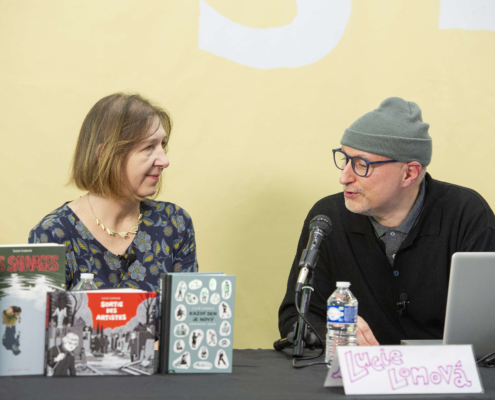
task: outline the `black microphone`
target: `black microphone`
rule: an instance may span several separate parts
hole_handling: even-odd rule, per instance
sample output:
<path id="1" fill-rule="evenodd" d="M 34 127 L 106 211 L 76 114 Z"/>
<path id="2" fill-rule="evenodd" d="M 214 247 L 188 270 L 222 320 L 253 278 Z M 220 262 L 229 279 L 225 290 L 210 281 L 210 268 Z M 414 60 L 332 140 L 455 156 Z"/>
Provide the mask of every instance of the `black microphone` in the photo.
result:
<path id="1" fill-rule="evenodd" d="M 296 292 L 300 292 L 310 270 L 313 270 L 317 262 L 319 255 L 319 248 L 324 238 L 332 231 L 332 224 L 329 218 L 324 215 L 318 215 L 312 219 L 309 225 L 310 234 L 307 246 L 301 256 L 299 263 L 300 272 L 296 284 Z"/>
<path id="2" fill-rule="evenodd" d="M 127 256 L 127 261 L 126 263 L 127 269 L 135 262 L 137 258 L 136 254 L 132 253 Z"/>
<path id="3" fill-rule="evenodd" d="M 400 296 L 400 302 L 397 302 L 397 313 L 398 313 L 400 317 L 404 317 L 406 315 L 406 311 L 407 303 L 409 303 L 408 298 L 408 294 L 406 293 L 401 293 Z"/>
<path id="4" fill-rule="evenodd" d="M 128 255 L 122 255 L 119 257 L 121 261 L 122 260 L 125 259 L 126 261 L 126 265 L 122 272 L 122 275 L 125 275 L 128 271 L 129 267 L 135 262 L 137 258 L 136 254 L 132 253 Z"/>

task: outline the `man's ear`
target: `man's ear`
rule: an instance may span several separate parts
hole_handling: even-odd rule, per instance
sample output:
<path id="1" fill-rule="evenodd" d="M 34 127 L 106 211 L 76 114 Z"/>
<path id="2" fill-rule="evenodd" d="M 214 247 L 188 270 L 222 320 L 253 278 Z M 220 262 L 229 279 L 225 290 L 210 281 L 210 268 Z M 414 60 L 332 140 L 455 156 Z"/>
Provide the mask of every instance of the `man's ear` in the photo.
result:
<path id="1" fill-rule="evenodd" d="M 416 182 L 422 171 L 422 167 L 420 163 L 416 161 L 411 161 L 413 162 L 406 163 L 407 168 L 406 168 L 404 177 L 403 186 L 403 187 L 407 187 L 411 185 L 415 182 Z"/>

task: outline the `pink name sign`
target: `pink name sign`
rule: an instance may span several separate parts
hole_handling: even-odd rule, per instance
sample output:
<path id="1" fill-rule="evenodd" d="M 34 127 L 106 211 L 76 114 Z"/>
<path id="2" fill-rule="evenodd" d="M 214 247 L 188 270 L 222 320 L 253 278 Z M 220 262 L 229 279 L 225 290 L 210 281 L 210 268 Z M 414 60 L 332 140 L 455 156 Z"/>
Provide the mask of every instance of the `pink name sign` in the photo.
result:
<path id="1" fill-rule="evenodd" d="M 337 355 L 327 376 L 324 386 L 344 386 L 345 394 L 431 394 L 454 393 L 484 393 L 471 345 L 408 346 L 377 346 L 341 347 L 337 348 Z"/>

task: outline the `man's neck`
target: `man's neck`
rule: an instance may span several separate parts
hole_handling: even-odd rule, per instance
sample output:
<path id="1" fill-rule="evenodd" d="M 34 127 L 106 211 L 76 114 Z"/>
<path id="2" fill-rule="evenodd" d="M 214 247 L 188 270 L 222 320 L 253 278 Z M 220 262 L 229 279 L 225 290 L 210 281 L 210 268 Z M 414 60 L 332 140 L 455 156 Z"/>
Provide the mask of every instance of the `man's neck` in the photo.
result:
<path id="1" fill-rule="evenodd" d="M 422 183 L 421 181 L 419 185 L 415 185 L 411 187 L 406 188 L 401 198 L 396 200 L 398 205 L 393 210 L 383 214 L 379 215 L 373 215 L 376 221 L 383 226 L 388 227 L 397 227 L 406 219 L 410 212 L 418 196 Z"/>

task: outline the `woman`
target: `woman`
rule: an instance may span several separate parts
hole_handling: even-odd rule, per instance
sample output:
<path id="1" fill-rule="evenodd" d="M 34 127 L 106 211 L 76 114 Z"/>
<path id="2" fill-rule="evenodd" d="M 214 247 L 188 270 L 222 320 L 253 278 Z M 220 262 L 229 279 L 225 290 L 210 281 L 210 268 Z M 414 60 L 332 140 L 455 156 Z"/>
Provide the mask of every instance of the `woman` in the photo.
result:
<path id="1" fill-rule="evenodd" d="M 167 112 L 139 95 L 118 93 L 103 98 L 94 105 L 83 122 L 73 160 L 70 182 L 88 193 L 78 199 L 64 204 L 46 216 L 30 232 L 29 243 L 58 243 L 66 245 L 66 278 L 67 290 L 71 289 L 79 282 L 81 273 L 93 273 L 95 283 L 100 287 L 129 287 L 152 291 L 157 291 L 159 274 L 163 272 L 197 271 L 195 237 L 191 218 L 184 210 L 172 203 L 152 201 L 160 191 L 162 171 L 170 165 L 165 153 L 172 126 L 171 119 Z"/>

